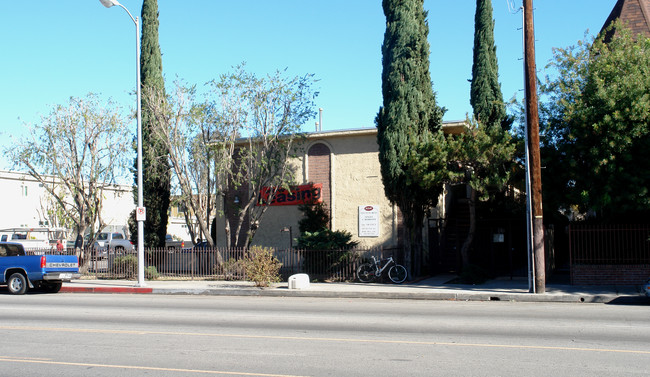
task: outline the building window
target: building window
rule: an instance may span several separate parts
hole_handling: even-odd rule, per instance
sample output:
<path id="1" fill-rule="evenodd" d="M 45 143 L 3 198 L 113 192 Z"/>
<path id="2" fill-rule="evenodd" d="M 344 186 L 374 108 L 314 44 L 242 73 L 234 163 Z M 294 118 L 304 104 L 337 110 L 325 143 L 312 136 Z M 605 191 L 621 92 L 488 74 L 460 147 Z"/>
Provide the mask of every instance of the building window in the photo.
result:
<path id="1" fill-rule="evenodd" d="M 25 184 L 21 185 L 21 196 L 26 197 L 28 196 L 28 188 Z"/>

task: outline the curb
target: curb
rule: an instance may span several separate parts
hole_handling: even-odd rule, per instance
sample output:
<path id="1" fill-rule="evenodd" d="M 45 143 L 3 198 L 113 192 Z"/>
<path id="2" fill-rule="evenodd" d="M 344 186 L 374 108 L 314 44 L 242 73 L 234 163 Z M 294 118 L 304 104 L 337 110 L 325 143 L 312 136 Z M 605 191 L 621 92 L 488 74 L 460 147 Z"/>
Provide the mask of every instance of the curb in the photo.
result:
<path id="1" fill-rule="evenodd" d="M 60 291 L 62 293 L 99 293 L 118 294 L 122 293 L 131 294 L 148 294 L 153 293 L 153 289 L 144 287 L 69 287 L 63 286 Z"/>
<path id="2" fill-rule="evenodd" d="M 647 302 L 647 298 L 642 295 L 623 296 L 614 294 L 600 294 L 596 295 L 582 294 L 547 294 L 476 292 L 433 292 L 427 293 L 395 292 L 328 291 L 310 290 L 294 290 L 273 288 L 269 289 L 251 288 L 240 289 L 236 288 L 222 289 L 200 289 L 129 287 L 77 287 L 63 286 L 60 292 L 67 293 L 135 294 L 184 295 L 237 296 L 272 297 L 334 298 L 355 299 L 361 298 L 370 299 L 459 301 L 489 301 L 545 303 L 553 302 L 560 303 L 612 303 L 618 300 L 623 300 L 628 303 L 642 303 Z"/>

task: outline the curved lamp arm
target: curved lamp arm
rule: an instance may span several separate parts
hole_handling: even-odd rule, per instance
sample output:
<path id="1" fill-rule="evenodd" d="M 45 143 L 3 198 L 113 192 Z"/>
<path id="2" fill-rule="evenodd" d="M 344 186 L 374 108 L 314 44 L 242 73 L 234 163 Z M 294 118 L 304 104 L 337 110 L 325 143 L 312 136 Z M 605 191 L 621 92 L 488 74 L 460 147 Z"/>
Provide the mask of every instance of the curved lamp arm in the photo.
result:
<path id="1" fill-rule="evenodd" d="M 118 6 L 125 10 L 133 22 L 137 24 L 136 20 L 128 10 L 126 7 L 121 4 L 116 0 L 100 0 L 101 3 L 107 8 L 113 7 L 114 6 Z"/>

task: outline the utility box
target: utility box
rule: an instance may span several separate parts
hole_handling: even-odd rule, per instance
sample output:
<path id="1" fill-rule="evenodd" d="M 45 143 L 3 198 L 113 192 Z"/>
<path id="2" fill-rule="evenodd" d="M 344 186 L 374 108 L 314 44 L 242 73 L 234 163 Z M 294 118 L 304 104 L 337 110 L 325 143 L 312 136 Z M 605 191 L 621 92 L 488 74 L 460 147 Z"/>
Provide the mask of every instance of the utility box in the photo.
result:
<path id="1" fill-rule="evenodd" d="M 297 274 L 291 275 L 288 279 L 288 289 L 308 289 L 310 286 L 310 282 L 309 277 L 307 274 L 301 273 L 302 274 Z"/>

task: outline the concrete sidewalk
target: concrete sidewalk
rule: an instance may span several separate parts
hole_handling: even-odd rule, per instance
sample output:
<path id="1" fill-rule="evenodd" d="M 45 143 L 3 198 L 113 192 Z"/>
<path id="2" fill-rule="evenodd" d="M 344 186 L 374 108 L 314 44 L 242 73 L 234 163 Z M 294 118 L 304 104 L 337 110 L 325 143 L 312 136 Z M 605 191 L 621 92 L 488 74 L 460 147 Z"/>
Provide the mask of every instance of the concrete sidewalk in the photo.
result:
<path id="1" fill-rule="evenodd" d="M 441 275 L 415 282 L 398 285 L 373 283 L 311 283 L 307 289 L 289 289 L 287 283 L 279 283 L 267 288 L 256 288 L 252 282 L 236 281 L 184 280 L 162 280 L 146 281 L 144 286 L 139 287 L 135 281 L 119 280 L 75 280 L 64 284 L 60 292 L 73 293 L 95 293 L 162 294 L 245 296 L 300 297 L 399 299 L 432 300 L 541 302 L 606 303 L 650 304 L 650 299 L 646 298 L 642 286 L 592 286 L 584 287 L 560 284 L 547 284 L 545 294 L 528 294 L 528 284 L 526 279 L 495 279 L 479 285 L 448 284 L 455 276 Z"/>

